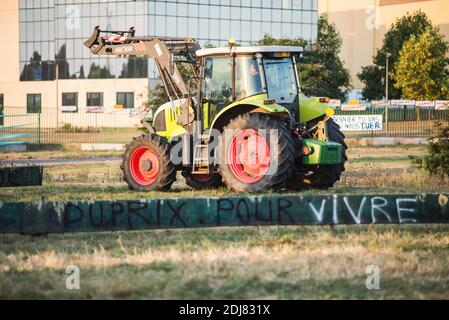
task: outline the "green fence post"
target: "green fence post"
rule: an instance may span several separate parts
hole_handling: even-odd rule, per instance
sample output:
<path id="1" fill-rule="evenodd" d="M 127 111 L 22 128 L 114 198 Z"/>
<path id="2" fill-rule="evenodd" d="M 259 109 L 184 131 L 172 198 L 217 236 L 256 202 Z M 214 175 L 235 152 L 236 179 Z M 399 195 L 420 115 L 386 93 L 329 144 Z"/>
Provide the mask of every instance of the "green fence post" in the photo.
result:
<path id="1" fill-rule="evenodd" d="M 41 113 L 38 113 L 38 133 L 37 131 L 38 135 L 38 140 L 37 142 L 39 146 L 40 144 L 41 138 L 40 133 L 41 135 Z"/>

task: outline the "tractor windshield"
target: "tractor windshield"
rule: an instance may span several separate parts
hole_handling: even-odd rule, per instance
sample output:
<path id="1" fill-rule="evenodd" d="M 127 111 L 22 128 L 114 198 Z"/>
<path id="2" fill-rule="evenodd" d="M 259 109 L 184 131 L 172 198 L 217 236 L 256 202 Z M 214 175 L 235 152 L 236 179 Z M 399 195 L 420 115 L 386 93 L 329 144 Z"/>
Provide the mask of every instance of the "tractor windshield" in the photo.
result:
<path id="1" fill-rule="evenodd" d="M 277 103 L 284 104 L 282 103 L 288 104 L 293 103 L 298 94 L 298 88 L 294 64 L 292 58 L 288 57 L 280 58 L 272 58 L 264 57 L 263 61 L 265 76 L 267 84 L 268 95 L 270 99 L 275 99 Z"/>

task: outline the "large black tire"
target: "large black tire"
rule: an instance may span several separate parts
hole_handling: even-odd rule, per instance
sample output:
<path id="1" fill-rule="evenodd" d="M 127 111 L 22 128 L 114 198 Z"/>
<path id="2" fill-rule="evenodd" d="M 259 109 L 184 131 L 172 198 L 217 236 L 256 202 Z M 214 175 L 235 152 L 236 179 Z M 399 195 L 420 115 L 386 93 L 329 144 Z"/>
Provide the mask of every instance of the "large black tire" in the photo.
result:
<path id="1" fill-rule="evenodd" d="M 204 175 L 192 174 L 190 170 L 187 169 L 181 172 L 186 181 L 186 184 L 194 189 L 201 190 L 218 188 L 224 186 L 221 175 L 217 173 L 209 175 Z"/>
<path id="2" fill-rule="evenodd" d="M 345 164 L 347 160 L 347 146 L 344 140 L 345 136 L 341 131 L 339 125 L 331 118 L 326 123 L 327 126 L 328 140 L 338 143 L 342 145 L 342 161 L 340 164 L 328 165 L 320 165 L 304 167 L 300 168 L 301 171 L 310 170 L 310 173 L 305 175 L 301 174 L 296 174 L 295 180 L 289 183 L 289 187 L 295 188 L 293 186 L 295 183 L 299 189 L 308 189 L 312 188 L 321 189 L 328 189 L 334 186 L 334 184 L 340 180 L 342 174 L 345 170 Z"/>
<path id="3" fill-rule="evenodd" d="M 165 139 L 156 134 L 148 134 L 135 137 L 126 147 L 121 166 L 123 174 L 123 179 L 128 185 L 129 189 L 141 192 L 154 191 L 152 190 L 162 191 L 169 190 L 171 186 L 176 179 L 176 170 L 170 159 L 170 146 Z M 139 165 L 141 161 L 145 161 L 146 165 Z M 147 154 L 150 154 L 150 158 L 148 158 Z"/>
<path id="4" fill-rule="evenodd" d="M 293 172 L 294 164 L 294 144 L 291 133 L 289 132 L 284 123 L 277 119 L 271 118 L 267 115 L 255 113 L 248 113 L 239 116 L 234 119 L 225 127 L 219 143 L 219 171 L 226 186 L 230 189 L 240 192 L 254 192 L 263 191 L 271 189 L 280 189 L 285 187 Z M 257 181 L 251 182 L 245 181 L 237 177 L 234 169 L 231 168 L 230 159 L 230 150 L 235 137 L 244 130 L 251 129 L 257 132 L 257 134 L 264 138 L 267 145 L 270 151 L 266 174 L 262 171 Z M 250 138 L 244 136 L 244 139 L 249 141 Z M 272 139 L 272 145 L 269 144 Z M 240 148 L 240 157 L 242 152 Z"/>

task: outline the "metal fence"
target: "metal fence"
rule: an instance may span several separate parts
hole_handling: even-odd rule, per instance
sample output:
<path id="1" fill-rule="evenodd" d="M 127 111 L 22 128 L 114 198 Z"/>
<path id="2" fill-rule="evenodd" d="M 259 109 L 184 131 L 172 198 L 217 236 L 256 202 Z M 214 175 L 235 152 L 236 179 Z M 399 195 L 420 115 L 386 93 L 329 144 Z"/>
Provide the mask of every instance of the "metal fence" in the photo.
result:
<path id="1" fill-rule="evenodd" d="M 437 110 L 433 108 L 426 108 L 411 106 L 393 106 L 385 107 L 367 106 L 365 111 L 346 111 L 339 109 L 336 110 L 335 115 L 382 115 L 382 130 L 376 130 L 350 131 L 345 132 L 346 137 L 428 137 L 435 133 L 437 127 L 435 123 L 442 122 L 449 125 L 449 110 Z"/>
<path id="2" fill-rule="evenodd" d="M 40 143 L 40 123 L 40 114 L 0 114 L 0 147 L 19 145 L 23 144 L 32 143 Z"/>
<path id="3" fill-rule="evenodd" d="M 0 126 L 0 143 L 19 142 L 66 144 L 64 143 L 114 143 L 121 144 L 129 142 L 132 138 L 140 133 L 140 120 L 143 116 L 141 112 L 131 109 L 96 112 L 90 112 L 86 110 L 70 113 L 56 112 L 55 108 L 43 108 L 40 113 L 27 113 L 26 107 L 4 107 L 3 126 Z M 344 111 L 336 108 L 336 115 L 382 115 L 382 130 L 346 131 L 346 137 L 427 137 L 433 134 L 436 128 L 436 122 L 444 122 L 449 125 L 449 110 L 437 110 L 433 108 L 420 108 L 408 106 L 391 106 L 387 107 L 369 106 L 363 111 Z"/>
<path id="4" fill-rule="evenodd" d="M 56 112 L 55 108 L 42 108 L 40 113 L 27 113 L 26 107 L 5 107 L 4 112 L 4 125 L 10 134 L 19 134 L 24 130 L 22 127 L 31 123 L 35 133 L 31 138 L 29 142 L 33 143 L 54 144 L 81 143 L 113 143 L 121 144 L 129 142 L 133 137 L 139 134 L 140 120 L 143 115 L 136 110 L 125 109 L 106 112 L 89 112 L 86 110 L 80 110 L 77 112 Z"/>

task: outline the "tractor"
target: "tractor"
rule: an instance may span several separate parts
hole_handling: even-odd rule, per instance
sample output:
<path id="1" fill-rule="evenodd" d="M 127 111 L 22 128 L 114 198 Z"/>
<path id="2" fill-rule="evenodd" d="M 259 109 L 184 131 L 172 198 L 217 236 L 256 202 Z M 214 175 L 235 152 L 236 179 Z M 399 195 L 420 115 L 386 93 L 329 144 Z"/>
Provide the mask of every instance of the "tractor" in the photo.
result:
<path id="1" fill-rule="evenodd" d="M 328 106 L 329 98 L 307 97 L 301 92 L 296 64 L 303 54 L 302 47 L 282 46 L 238 46 L 232 38 L 227 47 L 201 49 L 197 41 L 191 38 L 143 37 L 136 36 L 134 28 L 124 31 L 103 31 L 97 26 L 84 44 L 95 55 L 127 57 L 132 56 L 143 56 L 153 58 L 169 100 L 158 108 L 151 119 L 143 119 L 142 124 L 149 132 L 134 138 L 126 147 L 121 166 L 123 177 L 130 189 L 142 192 L 154 190 L 169 190 L 176 179 L 178 170 L 182 172 L 187 184 L 196 189 L 214 188 L 224 185 L 237 192 L 257 192 L 266 190 L 319 188 L 324 189 L 332 187 L 339 179 L 345 168 L 347 146 L 344 141 L 345 137 L 337 123 L 332 120 L 334 110 Z M 178 67 L 179 62 L 189 66 L 191 75 L 187 82 L 182 76 Z"/>

